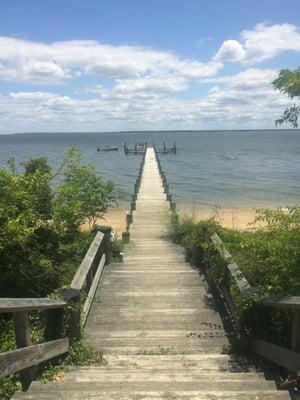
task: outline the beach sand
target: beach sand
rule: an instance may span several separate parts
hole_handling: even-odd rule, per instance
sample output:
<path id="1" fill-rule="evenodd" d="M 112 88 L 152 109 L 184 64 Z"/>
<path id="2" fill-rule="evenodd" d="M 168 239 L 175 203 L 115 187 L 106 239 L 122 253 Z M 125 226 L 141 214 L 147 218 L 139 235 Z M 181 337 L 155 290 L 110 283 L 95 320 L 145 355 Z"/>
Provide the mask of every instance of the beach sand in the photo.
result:
<path id="1" fill-rule="evenodd" d="M 205 220 L 214 217 L 216 221 L 220 223 L 222 227 L 238 230 L 248 230 L 255 228 L 251 224 L 256 216 L 256 212 L 254 208 L 248 207 L 236 207 L 232 208 L 228 207 L 219 207 L 203 208 L 180 206 L 179 204 L 178 209 L 179 214 L 182 218 L 186 216 L 195 219 L 195 221 Z"/>
<path id="2" fill-rule="evenodd" d="M 228 207 L 198 207 L 186 204 L 182 205 L 178 204 L 178 210 L 180 217 L 191 217 L 196 221 L 207 219 L 214 216 L 217 221 L 224 227 L 239 230 L 253 229 L 253 225 L 249 225 L 254 219 L 256 214 L 254 208 L 250 207 L 236 207 L 232 208 Z M 126 230 L 126 214 L 129 209 L 129 204 L 127 209 L 125 203 L 122 207 L 109 209 L 104 216 L 104 219 L 98 219 L 96 224 L 106 226 L 111 226 L 116 234 L 121 237 L 122 232 Z M 84 224 L 84 229 L 89 229 L 88 224 Z"/>

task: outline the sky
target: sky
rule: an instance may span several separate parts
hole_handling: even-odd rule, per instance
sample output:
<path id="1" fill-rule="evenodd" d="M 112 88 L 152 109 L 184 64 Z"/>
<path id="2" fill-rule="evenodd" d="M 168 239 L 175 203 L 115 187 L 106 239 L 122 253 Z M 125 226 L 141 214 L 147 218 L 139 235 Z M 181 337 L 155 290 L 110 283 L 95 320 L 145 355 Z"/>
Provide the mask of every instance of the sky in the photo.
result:
<path id="1" fill-rule="evenodd" d="M 228 129 L 257 129 L 274 128 L 274 121 L 293 101 L 273 88 L 271 84 L 282 68 L 294 69 L 300 67 L 300 0 L 294 0 L 159 0 L 0 0 L 0 134 L 23 132 L 89 132 L 133 130 Z"/>

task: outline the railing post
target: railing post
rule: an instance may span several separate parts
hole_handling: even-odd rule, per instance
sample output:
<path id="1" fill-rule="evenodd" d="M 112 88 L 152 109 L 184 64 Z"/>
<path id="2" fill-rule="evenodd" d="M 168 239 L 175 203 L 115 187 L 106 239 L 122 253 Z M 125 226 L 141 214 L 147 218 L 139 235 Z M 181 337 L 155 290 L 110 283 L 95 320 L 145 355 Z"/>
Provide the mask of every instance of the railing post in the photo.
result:
<path id="1" fill-rule="evenodd" d="M 300 352 L 300 310 L 298 309 L 294 309 L 293 312 L 293 319 L 292 338 L 291 349 L 295 351 Z"/>
<path id="2" fill-rule="evenodd" d="M 129 225 L 133 222 L 133 218 L 131 213 L 127 212 L 126 217 L 127 228 L 129 228 Z"/>
<path id="3" fill-rule="evenodd" d="M 18 313 L 13 313 L 14 326 L 17 348 L 22 348 L 27 347 L 32 345 L 31 336 L 31 332 L 30 325 L 29 316 L 27 312 L 22 312 Z M 25 369 L 20 372 L 21 377 L 22 391 L 26 391 L 29 387 L 34 378 L 36 367 L 31 367 Z"/>
<path id="4" fill-rule="evenodd" d="M 129 231 L 125 231 L 123 232 L 122 233 L 122 238 L 124 242 L 124 243 L 128 244 L 130 241 L 130 233 Z"/>
<path id="5" fill-rule="evenodd" d="M 66 323 L 66 335 L 71 339 L 79 340 L 81 337 L 81 313 L 80 294 L 80 290 L 71 288 L 67 289 L 60 289 L 56 292 L 62 297 L 62 299 L 68 303 L 66 310 L 66 316 L 67 314 Z"/>
<path id="6" fill-rule="evenodd" d="M 111 255 L 111 238 L 112 228 L 109 226 L 102 226 L 98 227 L 98 229 L 100 232 L 104 234 L 104 238 L 103 236 L 101 247 L 102 253 L 105 253 L 106 257 L 106 264 L 108 264 L 110 263 Z M 99 262 L 101 257 L 99 257 L 98 264 Z"/>

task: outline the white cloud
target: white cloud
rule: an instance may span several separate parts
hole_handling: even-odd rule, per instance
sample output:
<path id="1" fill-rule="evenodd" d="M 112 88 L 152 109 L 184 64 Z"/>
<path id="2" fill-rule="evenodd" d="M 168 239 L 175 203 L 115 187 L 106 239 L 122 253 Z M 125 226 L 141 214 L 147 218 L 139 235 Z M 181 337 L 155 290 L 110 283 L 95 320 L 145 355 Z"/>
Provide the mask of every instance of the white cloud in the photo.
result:
<path id="1" fill-rule="evenodd" d="M 244 59 L 245 55 L 245 51 L 243 47 L 238 41 L 234 40 L 225 40 L 222 45 L 218 51 L 215 57 L 216 60 L 229 61 L 240 61 Z"/>
<path id="2" fill-rule="evenodd" d="M 117 84 L 115 88 L 115 92 L 122 93 L 140 92 L 153 93 L 165 94 L 166 93 L 175 93 L 181 91 L 186 90 L 188 86 L 185 78 L 176 76 L 174 77 L 156 78 L 152 78 L 148 77 L 141 79 L 137 79 L 117 80 Z"/>
<path id="3" fill-rule="evenodd" d="M 207 82 L 215 84 L 205 96 L 194 99 L 181 99 L 173 96 L 174 85 L 185 84 L 184 80 L 169 81 L 170 87 L 162 88 L 159 80 L 149 83 L 149 89 L 143 80 L 133 81 L 118 81 L 116 86 L 109 90 L 101 86 L 97 88 L 101 96 L 89 99 L 78 99 L 49 92 L 14 92 L 4 96 L 0 96 L 0 105 L 2 126 L 9 127 L 12 131 L 67 130 L 85 131 L 90 130 L 151 129 L 160 129 L 178 127 L 194 129 L 205 128 L 251 128 L 274 127 L 274 120 L 290 102 L 288 98 L 280 93 L 275 93 L 270 83 L 278 73 L 273 69 L 265 70 L 251 68 L 234 75 L 210 79 Z M 125 85 L 132 84 L 131 89 Z M 157 86 L 157 93 L 153 90 Z"/>
<path id="4" fill-rule="evenodd" d="M 138 78 L 180 75 L 187 78 L 196 79 L 215 75 L 223 67 L 222 63 L 214 61 L 203 63 L 193 59 L 181 58 L 171 52 L 154 50 L 136 46 L 115 46 L 104 44 L 94 41 L 66 41 L 49 44 L 26 41 L 14 38 L 0 37 L 0 79 L 38 83 L 60 82 L 68 78 L 79 76 L 83 74 L 97 76 L 112 79 L 134 79 Z"/>
<path id="5" fill-rule="evenodd" d="M 286 50 L 300 51 L 300 34 L 295 26 L 289 24 L 273 25 L 259 24 L 252 30 L 242 31 L 240 40 L 226 40 L 212 60 L 204 62 L 191 58 L 183 58 L 169 51 L 162 51 L 136 46 L 114 46 L 93 41 L 69 41 L 46 44 L 12 38 L 0 37 L 0 79 L 10 81 L 37 84 L 56 84 L 77 79 L 80 85 L 73 87 L 74 96 L 66 96 L 49 91 L 16 91 L 0 96 L 0 110 L 1 128 L 13 131 L 36 130 L 84 130 L 157 129 L 185 127 L 193 129 L 209 127 L 233 128 L 273 126 L 273 121 L 289 103 L 289 99 L 272 88 L 271 81 L 277 76 L 278 70 L 250 68 L 231 76 L 218 76 L 224 61 L 239 62 L 243 64 L 260 62 Z M 82 88 L 82 75 L 91 75 L 108 79 L 109 86 L 106 81 L 99 83 L 94 79 L 95 85 Z M 189 92 L 194 81 L 215 85 L 203 96 L 200 84 L 197 98 L 196 86 Z"/>
<path id="6" fill-rule="evenodd" d="M 237 61 L 245 63 L 258 63 L 270 59 L 284 51 L 291 51 L 300 52 L 300 32 L 296 26 L 288 23 L 269 25 L 261 23 L 256 25 L 253 30 L 244 30 L 241 34 L 241 41 L 233 40 L 228 40 L 224 41 L 214 58 L 214 60 L 221 62 L 230 61 Z"/>

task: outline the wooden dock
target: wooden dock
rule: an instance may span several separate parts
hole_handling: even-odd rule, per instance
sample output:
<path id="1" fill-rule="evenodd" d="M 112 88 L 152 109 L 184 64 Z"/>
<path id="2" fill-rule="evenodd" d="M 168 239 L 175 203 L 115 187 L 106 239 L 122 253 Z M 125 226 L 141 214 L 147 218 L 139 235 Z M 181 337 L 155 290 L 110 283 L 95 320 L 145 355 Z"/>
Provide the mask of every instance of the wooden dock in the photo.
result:
<path id="1" fill-rule="evenodd" d="M 124 151 L 125 155 L 131 155 L 129 154 L 138 155 L 144 155 L 148 147 L 148 143 L 146 142 L 139 143 L 135 142 L 135 145 L 131 147 L 128 146 L 126 142 L 124 145 Z M 166 154 L 175 154 L 177 153 L 177 149 L 176 142 L 174 142 L 172 146 L 167 146 L 165 142 L 163 142 L 162 146 L 157 146 L 153 141 L 153 149 L 155 149 L 156 153 L 165 155 Z"/>
<path id="2" fill-rule="evenodd" d="M 203 276 L 184 260 L 183 248 L 171 243 L 167 237 L 166 219 L 170 206 L 168 202 L 153 148 L 147 147 L 140 186 L 132 216 L 133 221 L 130 227 L 130 243 L 125 250 L 124 263 L 105 265 L 85 327 L 85 335 L 90 344 L 103 352 L 106 362 L 103 366 L 76 367 L 59 381 L 46 384 L 33 383 L 28 393 L 17 393 L 13 398 L 30 400 L 77 400 L 81 399 L 114 400 L 222 400 L 283 400 L 291 398 L 286 391 L 277 391 L 274 381 L 268 380 L 244 359 L 224 354 L 222 349 L 229 344 L 222 322 Z"/>

